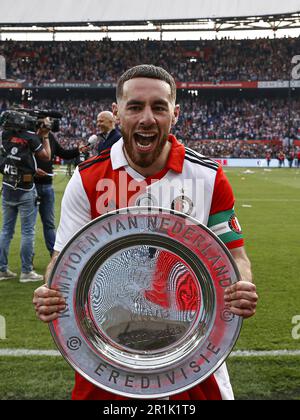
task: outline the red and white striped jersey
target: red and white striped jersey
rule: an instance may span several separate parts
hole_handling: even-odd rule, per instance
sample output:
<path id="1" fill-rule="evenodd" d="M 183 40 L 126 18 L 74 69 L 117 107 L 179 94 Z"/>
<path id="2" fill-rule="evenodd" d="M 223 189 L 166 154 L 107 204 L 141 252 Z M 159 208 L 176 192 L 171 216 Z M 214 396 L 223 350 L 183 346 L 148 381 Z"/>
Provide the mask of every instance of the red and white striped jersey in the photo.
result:
<path id="1" fill-rule="evenodd" d="M 232 189 L 220 165 L 212 160 L 184 147 L 174 136 L 170 135 L 169 140 L 172 144 L 166 167 L 156 175 L 146 178 L 141 175 L 128 165 L 123 149 L 123 138 L 114 144 L 112 148 L 102 152 L 99 156 L 93 158 L 80 165 L 76 170 L 66 189 L 62 203 L 61 218 L 56 239 L 55 250 L 60 252 L 73 235 L 87 223 L 103 214 L 116 209 L 134 206 L 152 206 L 178 210 L 191 216 L 210 228 L 226 244 L 229 249 L 240 247 L 244 245 L 241 229 L 234 212 L 234 198 Z M 171 398 L 171 400 L 180 399 L 234 399 L 225 363 L 218 371 L 204 382 L 188 391 Z M 109 393 L 96 387 L 85 380 L 80 375 L 76 374 L 76 382 L 73 394 L 73 399 L 125 399 Z"/>

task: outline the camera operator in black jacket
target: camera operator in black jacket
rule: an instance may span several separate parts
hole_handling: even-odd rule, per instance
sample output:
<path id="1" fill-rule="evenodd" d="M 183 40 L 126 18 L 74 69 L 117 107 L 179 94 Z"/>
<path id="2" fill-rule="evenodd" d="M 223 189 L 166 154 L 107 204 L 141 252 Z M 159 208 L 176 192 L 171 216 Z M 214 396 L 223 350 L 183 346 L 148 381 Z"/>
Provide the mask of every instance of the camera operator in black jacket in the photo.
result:
<path id="1" fill-rule="evenodd" d="M 51 131 L 49 134 L 49 138 L 51 153 L 51 157 L 50 161 L 43 161 L 37 158 L 37 164 L 38 168 L 34 180 L 38 196 L 39 210 L 43 227 L 44 237 L 46 246 L 51 256 L 52 256 L 56 233 L 55 228 L 55 195 L 53 187 L 53 161 L 56 156 L 66 160 L 74 159 L 79 157 L 82 152 L 83 154 L 88 147 L 83 145 L 74 148 L 69 150 L 62 148 Z"/>
<path id="2" fill-rule="evenodd" d="M 36 273 L 33 269 L 32 263 L 34 252 L 34 245 L 35 227 L 37 212 L 37 195 L 34 183 L 34 175 L 36 171 L 36 163 L 35 156 L 42 160 L 49 160 L 51 153 L 49 142 L 50 121 L 48 117 L 42 121 L 36 133 L 19 128 L 10 125 L 10 116 L 14 117 L 13 113 L 7 113 L 2 122 L 4 130 L 1 134 L 1 150 L 0 169 L 3 175 L 2 186 L 2 230 L 0 236 L 0 280 L 6 280 L 16 278 L 17 274 L 9 270 L 8 265 L 8 259 L 10 244 L 14 234 L 18 213 L 20 214 L 22 239 L 21 240 L 21 260 L 22 266 L 21 271 L 20 282 L 43 281 L 43 276 Z M 19 119 L 15 121 L 22 121 L 20 114 L 16 114 Z"/>

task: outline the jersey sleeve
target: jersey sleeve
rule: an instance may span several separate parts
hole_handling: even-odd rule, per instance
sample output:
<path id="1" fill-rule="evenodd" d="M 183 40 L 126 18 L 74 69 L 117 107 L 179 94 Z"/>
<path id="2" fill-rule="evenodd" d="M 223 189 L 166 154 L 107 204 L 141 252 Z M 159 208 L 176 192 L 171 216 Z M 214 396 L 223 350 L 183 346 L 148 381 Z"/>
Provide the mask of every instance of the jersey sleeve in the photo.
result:
<path id="1" fill-rule="evenodd" d="M 244 246 L 244 240 L 242 230 L 235 214 L 234 207 L 235 200 L 232 188 L 228 180 L 223 171 L 222 167 L 220 166 L 217 173 L 214 189 L 210 214 L 208 222 L 208 226 L 222 241 L 229 249 L 232 249 Z"/>
<path id="2" fill-rule="evenodd" d="M 43 145 L 41 140 L 39 136 L 35 135 L 32 135 L 29 143 L 31 151 L 34 153 L 41 151 L 43 149 Z"/>
<path id="3" fill-rule="evenodd" d="M 55 251 L 61 252 L 64 247 L 76 232 L 91 221 L 91 213 L 90 204 L 82 183 L 81 177 L 77 167 L 74 174 L 66 188 L 62 202 L 61 209 L 61 216 L 59 226 L 57 231 L 56 240 L 54 248 Z"/>

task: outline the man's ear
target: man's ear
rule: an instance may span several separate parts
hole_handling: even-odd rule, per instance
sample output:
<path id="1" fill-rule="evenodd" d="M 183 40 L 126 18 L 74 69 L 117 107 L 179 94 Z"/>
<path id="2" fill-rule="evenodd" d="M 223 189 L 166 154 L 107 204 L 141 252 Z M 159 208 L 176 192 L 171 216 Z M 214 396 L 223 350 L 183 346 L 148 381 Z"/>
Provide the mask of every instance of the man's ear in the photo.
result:
<path id="1" fill-rule="evenodd" d="M 112 110 L 116 123 L 119 124 L 120 122 L 119 116 L 118 105 L 117 103 L 113 103 L 112 106 Z"/>
<path id="2" fill-rule="evenodd" d="M 179 121 L 178 120 L 180 113 L 180 105 L 176 105 L 174 109 L 174 111 L 172 119 L 172 125 L 177 125 L 175 124 Z"/>

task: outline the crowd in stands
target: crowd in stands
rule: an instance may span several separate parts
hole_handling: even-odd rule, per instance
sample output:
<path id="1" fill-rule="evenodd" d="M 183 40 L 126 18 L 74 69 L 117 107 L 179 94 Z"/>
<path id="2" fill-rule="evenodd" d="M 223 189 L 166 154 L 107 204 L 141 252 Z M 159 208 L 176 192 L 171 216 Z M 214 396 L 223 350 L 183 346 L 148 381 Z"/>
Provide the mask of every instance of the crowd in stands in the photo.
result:
<path id="1" fill-rule="evenodd" d="M 209 157 L 220 158 L 253 158 L 260 159 L 264 158 L 269 151 L 271 154 L 272 158 L 276 158 L 278 154 L 281 149 L 281 146 L 277 146 L 271 145 L 267 143 L 250 143 L 246 141 L 236 140 L 229 140 L 223 141 L 188 141 L 187 146 L 196 151 L 204 155 Z"/>
<path id="2" fill-rule="evenodd" d="M 37 86 L 46 81 L 62 82 L 67 81 L 93 81 L 114 83 L 125 69 L 141 63 L 149 63 L 161 66 L 172 73 L 178 81 L 188 82 L 217 82 L 224 81 L 289 80 L 291 72 L 291 58 L 300 52 L 300 38 L 261 39 L 251 40 L 231 40 L 227 39 L 215 40 L 183 41 L 154 41 L 148 40 L 115 42 L 108 39 L 102 41 L 92 42 L 26 42 L 4 41 L 0 42 L 0 54 L 5 56 L 7 63 L 7 78 L 25 80 L 33 83 Z"/>
<path id="3" fill-rule="evenodd" d="M 288 130 L 288 101 L 283 99 L 238 99 L 230 98 L 210 100 L 197 96 L 189 96 L 179 99 L 181 114 L 179 120 L 173 131 L 177 138 L 192 148 L 206 155 L 215 157 L 260 158 L 264 157 L 267 150 L 271 150 L 275 157 L 278 150 L 268 144 L 258 142 L 254 144 L 251 142 L 260 140 L 285 141 Z M 53 109 L 63 114 L 60 124 L 60 132 L 56 135 L 62 146 L 66 148 L 72 148 L 77 142 L 88 139 L 96 130 L 96 118 L 98 113 L 103 110 L 111 109 L 111 100 L 93 101 L 86 99 L 66 99 L 64 100 L 49 100 L 35 101 L 31 105 L 44 109 Z M 300 99 L 293 99 L 291 109 L 291 134 L 294 139 L 300 139 Z M 13 105 L 5 101 L 0 101 L 0 112 Z"/>
<path id="4" fill-rule="evenodd" d="M 291 120 L 291 130 L 296 136 L 300 135 L 300 99 L 295 99 L 291 101 L 290 112 L 288 99 L 263 98 L 263 99 L 256 98 L 254 99 L 230 98 L 212 100 L 205 98 L 201 96 L 186 98 L 180 102 L 181 108 L 181 113 L 178 125 L 175 130 L 178 137 L 183 139 L 190 138 L 192 141 L 204 139 L 249 140 L 282 140 L 286 135 L 289 129 L 289 112 Z"/>

